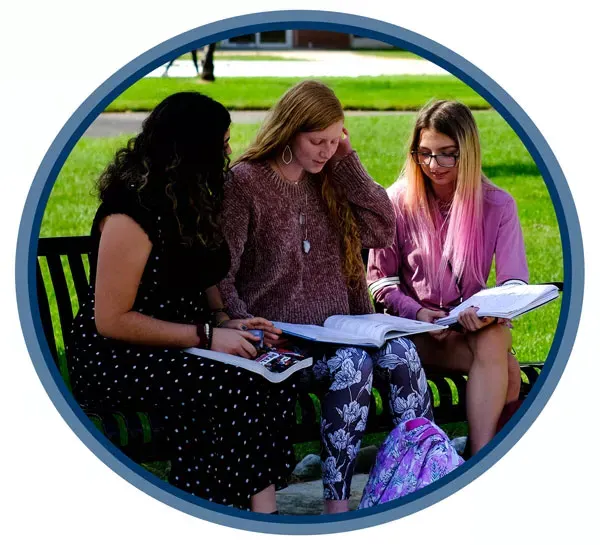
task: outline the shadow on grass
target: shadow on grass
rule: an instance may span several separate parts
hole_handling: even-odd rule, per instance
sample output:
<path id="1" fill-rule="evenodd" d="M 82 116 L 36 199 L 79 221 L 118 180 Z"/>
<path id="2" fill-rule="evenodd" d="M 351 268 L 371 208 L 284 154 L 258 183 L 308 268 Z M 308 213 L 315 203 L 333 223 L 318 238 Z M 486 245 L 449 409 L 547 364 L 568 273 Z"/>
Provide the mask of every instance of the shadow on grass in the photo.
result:
<path id="1" fill-rule="evenodd" d="M 491 179 L 502 177 L 527 176 L 539 176 L 540 174 L 539 170 L 535 164 L 509 163 L 505 163 L 503 164 L 484 166 L 484 172 L 487 177 Z"/>

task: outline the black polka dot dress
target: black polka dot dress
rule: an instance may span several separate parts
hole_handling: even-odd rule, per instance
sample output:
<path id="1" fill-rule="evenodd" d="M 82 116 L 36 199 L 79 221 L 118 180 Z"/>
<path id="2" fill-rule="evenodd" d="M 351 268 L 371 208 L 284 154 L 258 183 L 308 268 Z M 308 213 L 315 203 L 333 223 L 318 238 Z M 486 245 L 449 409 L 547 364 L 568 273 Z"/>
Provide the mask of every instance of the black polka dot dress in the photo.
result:
<path id="1" fill-rule="evenodd" d="M 217 503 L 248 509 L 251 496 L 273 484 L 278 489 L 284 487 L 295 463 L 290 433 L 294 424 L 295 386 L 293 379 L 275 385 L 260 376 L 236 367 L 194 356 L 177 349 L 134 345 L 100 336 L 95 327 L 93 289 L 99 239 L 99 222 L 107 215 L 121 213 L 129 215 L 146 231 L 153 245 L 137 294 L 133 310 L 167 321 L 192 324 L 209 321 L 205 291 L 224 277 L 229 266 L 229 254 L 225 245 L 217 250 L 209 250 L 198 244 L 191 248 L 167 243 L 175 228 L 167 213 L 151 212 L 138 203 L 136 194 L 126 192 L 112 204 L 102 203 L 91 228 L 94 247 L 90 257 L 91 282 L 88 300 L 82 303 L 68 339 L 67 353 L 73 392 L 78 402 L 85 408 L 99 410 L 151 410 L 164 416 L 169 445 L 172 449 L 169 482 L 182 490 Z"/>

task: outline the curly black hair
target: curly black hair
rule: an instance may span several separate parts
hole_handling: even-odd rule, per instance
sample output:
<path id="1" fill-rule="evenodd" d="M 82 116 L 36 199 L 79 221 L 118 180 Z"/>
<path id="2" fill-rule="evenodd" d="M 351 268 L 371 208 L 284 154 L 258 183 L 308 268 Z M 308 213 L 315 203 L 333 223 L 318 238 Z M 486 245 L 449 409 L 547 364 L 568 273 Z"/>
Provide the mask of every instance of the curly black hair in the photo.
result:
<path id="1" fill-rule="evenodd" d="M 181 92 L 172 95 L 163 100 L 144 121 L 141 132 L 117 152 L 114 159 L 101 175 L 97 184 L 98 196 L 102 202 L 121 197 L 124 191 L 137 191 L 139 201 L 145 208 L 172 211 L 178 227 L 180 242 L 190 246 L 196 240 L 208 247 L 217 247 L 223 241 L 219 225 L 219 216 L 223 200 L 225 176 L 229 166 L 229 159 L 225 151 L 224 137 L 231 123 L 230 115 L 226 108 L 218 102 L 198 92 Z"/>

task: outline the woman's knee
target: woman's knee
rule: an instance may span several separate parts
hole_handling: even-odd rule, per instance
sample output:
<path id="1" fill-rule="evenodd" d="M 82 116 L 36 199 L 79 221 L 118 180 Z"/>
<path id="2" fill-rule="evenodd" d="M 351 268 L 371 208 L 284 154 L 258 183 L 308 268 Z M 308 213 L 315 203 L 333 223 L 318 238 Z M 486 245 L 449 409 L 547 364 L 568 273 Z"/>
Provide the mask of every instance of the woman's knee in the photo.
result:
<path id="1" fill-rule="evenodd" d="M 475 359 L 483 363 L 501 363 L 508 366 L 508 354 L 512 344 L 512 337 L 509 329 L 502 325 L 495 324 L 486 327 L 473 333 L 468 334 L 469 338 L 469 345 L 473 353 Z M 506 354 L 506 357 L 499 356 Z"/>
<path id="2" fill-rule="evenodd" d="M 387 342 L 375 356 L 375 363 L 378 367 L 393 370 L 405 368 L 410 374 L 419 374 L 422 368 L 422 364 L 415 344 L 410 340 L 403 338 L 398 338 Z"/>
<path id="3" fill-rule="evenodd" d="M 518 362 L 513 354 L 509 353 L 508 356 L 508 381 L 507 402 L 514 401 L 519 397 L 521 385 L 521 373 L 520 366 Z"/>
<path id="4" fill-rule="evenodd" d="M 521 372 L 519 363 L 516 358 L 513 354 L 509 352 L 508 354 L 509 376 L 510 378 L 514 379 L 519 382 L 521 381 Z"/>
<path id="5" fill-rule="evenodd" d="M 356 347 L 344 347 L 338 349 L 333 357 L 327 360 L 327 365 L 332 381 L 331 385 L 329 389 L 336 391 L 348 388 L 362 388 L 367 384 L 372 384 L 374 363 L 370 355 L 363 349 Z"/>

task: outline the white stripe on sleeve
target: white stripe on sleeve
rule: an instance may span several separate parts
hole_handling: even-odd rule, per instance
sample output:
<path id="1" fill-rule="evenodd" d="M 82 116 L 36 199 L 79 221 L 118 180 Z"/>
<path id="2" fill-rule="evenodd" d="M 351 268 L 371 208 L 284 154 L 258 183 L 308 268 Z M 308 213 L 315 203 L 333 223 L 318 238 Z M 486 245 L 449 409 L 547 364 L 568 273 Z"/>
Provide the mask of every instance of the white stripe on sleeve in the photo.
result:
<path id="1" fill-rule="evenodd" d="M 382 289 L 386 287 L 400 284 L 399 276 L 395 276 L 389 277 L 382 278 L 370 284 L 368 289 L 373 297 Z"/>
<path id="2" fill-rule="evenodd" d="M 527 285 L 527 283 L 521 280 L 517 279 L 513 279 L 505 281 L 502 285 L 504 286 L 509 285 Z"/>

